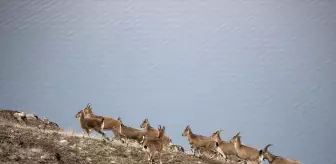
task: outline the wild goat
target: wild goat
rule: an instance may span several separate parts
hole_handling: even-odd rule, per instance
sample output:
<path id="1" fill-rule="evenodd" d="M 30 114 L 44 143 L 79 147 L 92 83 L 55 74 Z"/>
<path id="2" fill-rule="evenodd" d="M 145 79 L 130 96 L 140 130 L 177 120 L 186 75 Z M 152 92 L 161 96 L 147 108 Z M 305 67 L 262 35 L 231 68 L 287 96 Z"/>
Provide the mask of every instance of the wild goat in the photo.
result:
<path id="1" fill-rule="evenodd" d="M 110 130 L 114 133 L 115 137 L 114 138 L 121 136 L 125 136 L 122 132 L 121 125 L 120 121 L 109 117 L 100 116 L 93 114 L 91 105 L 90 103 L 85 107 L 84 112 L 86 117 L 89 118 L 100 118 L 100 119 L 104 118 L 104 123 L 103 130 Z"/>
<path id="2" fill-rule="evenodd" d="M 148 160 L 150 163 L 154 163 L 154 157 L 156 152 L 158 153 L 159 157 L 160 164 L 162 164 L 161 157 L 161 153 L 163 149 L 164 144 L 163 137 L 165 132 L 165 128 L 164 125 L 161 129 L 161 125 L 159 125 L 158 132 L 157 136 L 153 138 L 153 137 L 148 138 L 147 135 L 144 139 L 143 146 L 143 150 L 147 152 L 148 154 Z"/>
<path id="3" fill-rule="evenodd" d="M 237 153 L 238 157 L 249 161 L 253 163 L 262 163 L 262 159 L 264 158 L 259 157 L 262 155 L 260 151 L 260 150 L 241 144 L 241 139 L 240 132 L 238 132 L 234 137 L 233 135 L 232 141 L 235 149 Z"/>
<path id="4" fill-rule="evenodd" d="M 121 127 L 122 131 L 125 136 L 121 136 L 122 139 L 125 139 L 126 146 L 127 144 L 128 146 L 128 141 L 127 143 L 126 139 L 130 139 L 137 141 L 140 145 L 141 140 L 142 142 L 145 135 L 145 132 L 141 130 L 124 125 L 120 117 L 118 117 L 118 119 L 121 123 Z"/>
<path id="5" fill-rule="evenodd" d="M 229 155 L 230 157 L 230 159 L 234 161 L 239 161 L 237 154 L 237 153 L 232 142 L 223 141 L 220 136 L 220 133 L 224 130 L 218 130 L 212 134 L 212 138 L 216 143 L 216 148 L 217 152 L 219 152 L 224 158 L 226 161 L 228 158 Z"/>
<path id="6" fill-rule="evenodd" d="M 271 153 L 268 151 L 268 147 L 273 146 L 272 144 L 268 144 L 268 146 L 267 144 L 262 152 L 265 160 L 266 158 L 270 164 L 302 164 L 302 163 L 296 160 L 289 159 L 283 158 L 285 157 L 276 156 Z"/>
<path id="7" fill-rule="evenodd" d="M 159 131 L 151 126 L 148 119 L 146 118 L 147 119 L 143 120 L 142 125 L 141 123 L 140 128 L 144 128 L 144 130 L 146 137 L 152 137 L 154 138 L 158 136 Z M 164 146 L 164 149 L 168 148 L 172 143 L 172 141 L 170 137 L 164 134 L 162 137 L 162 141 Z"/>
<path id="8" fill-rule="evenodd" d="M 196 156 L 196 150 L 200 156 L 201 152 L 201 150 L 206 150 L 210 153 L 214 155 L 209 158 L 212 158 L 217 154 L 216 149 L 216 142 L 210 137 L 200 135 L 196 134 L 193 133 L 189 125 L 185 128 L 185 129 L 183 133 L 182 132 L 182 136 L 186 136 L 188 139 L 190 146 L 191 144 L 191 149 L 194 149 L 193 154 L 194 152 L 194 156 Z"/>
<path id="9" fill-rule="evenodd" d="M 83 132 L 86 132 L 88 136 L 89 137 L 90 137 L 90 133 L 92 129 L 101 134 L 102 134 L 102 136 L 108 140 L 109 140 L 105 133 L 103 132 L 102 131 L 102 127 L 104 127 L 104 118 L 86 118 L 84 117 L 84 113 L 81 109 L 75 116 L 76 119 L 77 117 L 80 121 L 81 128 L 83 129 Z M 84 139 L 84 134 L 83 137 Z"/>

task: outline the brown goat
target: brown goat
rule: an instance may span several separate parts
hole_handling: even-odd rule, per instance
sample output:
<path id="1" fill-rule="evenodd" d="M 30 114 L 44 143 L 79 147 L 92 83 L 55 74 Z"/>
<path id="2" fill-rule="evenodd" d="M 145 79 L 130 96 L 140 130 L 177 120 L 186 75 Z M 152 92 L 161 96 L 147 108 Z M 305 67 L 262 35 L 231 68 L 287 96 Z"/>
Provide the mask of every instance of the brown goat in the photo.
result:
<path id="1" fill-rule="evenodd" d="M 143 128 L 146 135 L 146 137 L 150 138 L 152 137 L 154 138 L 158 136 L 159 131 L 151 126 L 148 119 L 146 119 L 148 118 L 144 119 L 140 126 L 140 128 Z M 170 137 L 165 134 L 162 136 L 162 140 L 164 147 L 164 149 L 170 148 L 169 147 L 172 143 L 172 141 Z"/>
<path id="2" fill-rule="evenodd" d="M 263 153 L 264 159 L 267 159 L 270 164 L 302 164 L 302 163 L 296 160 L 288 159 L 285 158 L 280 156 L 276 156 L 271 153 L 268 151 L 268 147 L 273 146 L 272 144 L 267 144 L 269 145 L 266 145 L 262 153 Z"/>
<path id="3" fill-rule="evenodd" d="M 157 136 L 156 137 L 152 137 L 148 138 L 147 135 L 144 139 L 143 146 L 143 150 L 148 153 L 148 160 L 151 164 L 154 163 L 154 157 L 156 152 L 158 153 L 159 157 L 160 164 L 162 164 L 161 157 L 161 153 L 163 149 L 164 144 L 163 141 L 163 137 L 165 132 L 165 128 L 164 125 L 161 129 L 161 125 L 159 125 L 158 132 L 159 132 Z"/>
<path id="4" fill-rule="evenodd" d="M 86 117 L 89 118 L 104 118 L 104 123 L 103 130 L 110 130 L 114 133 L 115 137 L 114 138 L 122 136 L 126 136 L 122 133 L 121 125 L 120 121 L 109 117 L 100 116 L 93 114 L 91 105 L 90 103 L 85 107 L 84 112 Z"/>
<path id="5" fill-rule="evenodd" d="M 195 134 L 192 131 L 189 125 L 185 128 L 185 129 L 181 136 L 183 136 L 187 137 L 190 145 L 191 145 L 191 149 L 193 149 L 194 156 L 196 156 L 196 150 L 200 156 L 201 153 L 201 149 L 202 150 L 211 154 L 214 154 L 209 158 L 213 158 L 217 153 L 216 148 L 216 143 L 211 137 Z"/>
<path id="6" fill-rule="evenodd" d="M 144 137 L 146 133 L 144 131 L 124 125 L 120 117 L 118 117 L 118 119 L 121 123 L 121 127 L 122 131 L 125 136 L 121 136 L 121 138 L 134 140 L 138 142 L 140 144 Z M 126 145 L 128 145 L 128 143 L 126 140 Z"/>
<path id="7" fill-rule="evenodd" d="M 241 161 L 240 160 L 237 155 L 237 153 L 232 142 L 228 142 L 221 139 L 220 134 L 223 130 L 218 130 L 211 135 L 212 139 L 216 141 L 216 148 L 217 152 L 218 152 L 225 158 L 223 159 L 227 160 L 229 156 L 231 160 L 237 162 Z"/>
<path id="8" fill-rule="evenodd" d="M 260 150 L 241 144 L 241 138 L 240 133 L 237 133 L 234 137 L 233 135 L 232 141 L 234 145 L 235 150 L 236 150 L 238 157 L 249 161 L 251 162 L 258 163 L 262 162 L 262 159 L 260 159 Z"/>
<path id="9" fill-rule="evenodd" d="M 86 118 L 84 117 L 84 113 L 81 109 L 74 117 L 80 120 L 81 129 L 82 127 L 83 131 L 87 133 L 88 137 L 90 137 L 90 133 L 93 128 L 96 132 L 102 134 L 102 136 L 108 140 L 108 138 L 104 132 L 102 132 L 102 128 L 104 125 L 104 118 Z M 84 135 L 83 136 L 84 138 Z"/>

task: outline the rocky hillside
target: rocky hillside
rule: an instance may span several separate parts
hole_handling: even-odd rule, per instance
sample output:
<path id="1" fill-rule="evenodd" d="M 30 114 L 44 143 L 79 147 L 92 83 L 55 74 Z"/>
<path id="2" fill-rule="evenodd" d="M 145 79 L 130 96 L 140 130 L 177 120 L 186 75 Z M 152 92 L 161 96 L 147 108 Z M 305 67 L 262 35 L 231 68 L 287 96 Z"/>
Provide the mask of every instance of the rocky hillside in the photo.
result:
<path id="1" fill-rule="evenodd" d="M 126 146 L 119 141 L 106 141 L 101 138 L 97 137 L 88 138 L 70 131 L 61 129 L 57 124 L 46 119 L 42 119 L 35 115 L 31 114 L 26 114 L 18 111 L 6 110 L 0 110 L 0 163 L 14 164 L 19 163 L 31 164 L 36 163 L 59 163 L 70 164 L 74 163 L 79 164 L 89 163 L 105 164 L 109 163 L 128 164 L 141 164 L 148 163 L 146 155 L 136 143 Z M 215 160 L 211 160 L 205 157 L 199 158 L 194 157 L 185 153 L 177 152 L 163 152 L 162 163 L 173 164 L 195 164 L 199 163 L 208 164 L 212 163 L 217 164 L 225 162 Z"/>

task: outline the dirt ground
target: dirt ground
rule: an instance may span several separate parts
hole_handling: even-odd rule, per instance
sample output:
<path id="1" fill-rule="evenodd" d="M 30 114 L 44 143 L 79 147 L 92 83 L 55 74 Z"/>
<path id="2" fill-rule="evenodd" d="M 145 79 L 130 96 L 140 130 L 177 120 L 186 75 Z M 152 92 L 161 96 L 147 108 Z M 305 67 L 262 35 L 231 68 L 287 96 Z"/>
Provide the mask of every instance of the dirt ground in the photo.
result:
<path id="1" fill-rule="evenodd" d="M 39 118 L 31 120 L 28 119 L 19 121 L 12 115 L 19 111 L 4 110 L 0 110 L 0 163 L 10 164 L 23 163 L 27 164 L 44 163 L 70 164 L 74 163 L 79 164 L 93 164 L 97 163 L 102 164 L 112 163 L 123 164 L 141 164 L 148 163 L 146 154 L 142 151 L 141 147 L 134 144 L 126 146 L 117 140 L 111 141 L 106 141 L 98 137 L 87 138 L 89 137 L 82 138 L 82 134 L 76 134 L 63 130 L 54 123 L 49 123 L 47 124 Z M 224 164 L 224 162 L 219 160 L 211 160 L 205 157 L 201 158 L 194 157 L 185 153 L 179 152 L 164 152 L 162 158 L 162 162 L 166 164 L 195 164 L 199 163 L 208 164 Z M 155 162 L 158 163 L 157 157 Z"/>

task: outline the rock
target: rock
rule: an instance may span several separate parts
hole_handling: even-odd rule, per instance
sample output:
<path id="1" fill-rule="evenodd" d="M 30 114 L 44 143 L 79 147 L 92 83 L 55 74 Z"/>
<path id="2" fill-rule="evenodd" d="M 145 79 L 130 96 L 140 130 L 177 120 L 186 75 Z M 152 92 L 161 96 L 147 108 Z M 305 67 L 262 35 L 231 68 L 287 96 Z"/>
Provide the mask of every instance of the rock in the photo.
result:
<path id="1" fill-rule="evenodd" d="M 45 129 L 46 125 L 42 124 L 37 127 L 40 129 Z"/>
<path id="2" fill-rule="evenodd" d="M 37 148 L 33 148 L 32 147 L 31 152 L 36 153 L 41 153 L 42 151 L 42 149 Z"/>
<path id="3" fill-rule="evenodd" d="M 45 116 L 42 120 L 44 123 L 49 124 L 49 121 Z"/>
<path id="4" fill-rule="evenodd" d="M 68 141 L 66 140 L 61 140 L 60 143 L 63 144 L 68 144 Z"/>
<path id="5" fill-rule="evenodd" d="M 49 125 L 50 125 L 54 127 L 55 127 L 59 128 L 58 124 L 54 122 L 51 122 L 50 120 Z"/>
<path id="6" fill-rule="evenodd" d="M 19 157 L 16 155 L 14 154 L 7 157 L 11 160 L 19 160 Z"/>
<path id="7" fill-rule="evenodd" d="M 87 162 L 91 162 L 92 160 L 92 159 L 88 157 L 85 159 Z"/>
<path id="8" fill-rule="evenodd" d="M 170 148 L 171 151 L 176 152 L 184 152 L 184 148 L 183 147 L 179 145 L 171 144 L 169 148 Z"/>
<path id="9" fill-rule="evenodd" d="M 109 162 L 115 164 L 117 162 L 114 161 Z"/>
<path id="10" fill-rule="evenodd" d="M 193 155 L 194 153 L 190 151 L 186 151 L 184 152 L 188 155 Z"/>
<path id="11" fill-rule="evenodd" d="M 26 114 L 26 118 L 30 120 L 37 120 L 38 118 L 36 115 L 32 114 Z"/>
<path id="12" fill-rule="evenodd" d="M 24 112 L 20 112 L 18 113 L 14 113 L 13 115 L 17 120 L 21 121 L 26 118 L 26 114 Z"/>
<path id="13" fill-rule="evenodd" d="M 25 156 L 21 154 L 19 155 L 20 159 L 25 159 Z"/>
<path id="14" fill-rule="evenodd" d="M 42 159 L 47 159 L 49 156 L 46 154 L 40 157 Z"/>
<path id="15" fill-rule="evenodd" d="M 115 151 L 116 149 L 112 147 L 110 149 L 111 151 Z"/>
<path id="16" fill-rule="evenodd" d="M 12 114 L 15 116 L 13 117 L 22 117 L 27 115 L 23 112 L 19 112 L 17 113 Z"/>
<path id="17" fill-rule="evenodd" d="M 75 149 L 76 148 L 76 144 L 69 146 L 70 148 Z"/>

